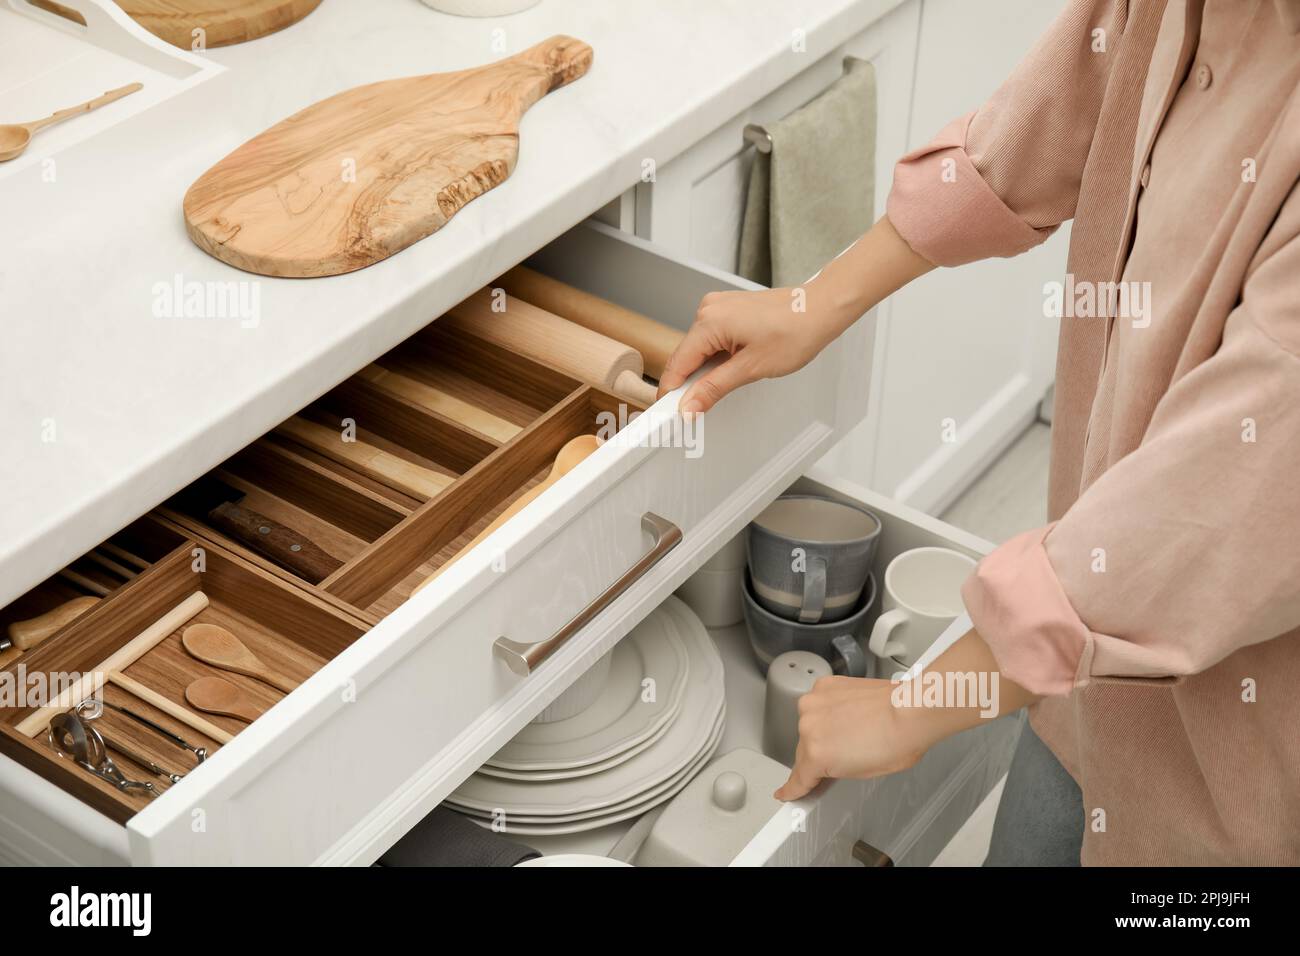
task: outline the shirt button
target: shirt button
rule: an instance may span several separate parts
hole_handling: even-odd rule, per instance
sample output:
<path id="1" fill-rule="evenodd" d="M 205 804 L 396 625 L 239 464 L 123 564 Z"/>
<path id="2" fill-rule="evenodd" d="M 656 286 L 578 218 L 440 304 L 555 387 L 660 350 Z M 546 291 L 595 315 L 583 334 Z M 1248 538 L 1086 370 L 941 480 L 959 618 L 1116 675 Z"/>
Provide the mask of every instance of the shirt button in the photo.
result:
<path id="1" fill-rule="evenodd" d="M 1149 163 L 1144 166 L 1140 176 L 1140 181 L 1142 188 L 1146 188 L 1149 186 L 1151 171 L 1151 166 Z"/>
<path id="2" fill-rule="evenodd" d="M 1208 64 L 1203 63 L 1197 68 L 1196 75 L 1196 82 L 1198 87 L 1202 90 L 1208 89 L 1211 85 L 1213 81 L 1213 74 L 1211 69 Z"/>

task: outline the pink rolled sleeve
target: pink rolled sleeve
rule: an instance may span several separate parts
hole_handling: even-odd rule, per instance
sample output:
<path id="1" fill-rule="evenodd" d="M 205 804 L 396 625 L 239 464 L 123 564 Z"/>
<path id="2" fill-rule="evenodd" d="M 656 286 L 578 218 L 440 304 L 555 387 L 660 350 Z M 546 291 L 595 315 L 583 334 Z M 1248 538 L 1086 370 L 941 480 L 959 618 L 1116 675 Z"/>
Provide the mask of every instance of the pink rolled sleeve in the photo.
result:
<path id="1" fill-rule="evenodd" d="M 937 266 L 954 266 L 984 258 L 1015 256 L 1044 241 L 1061 223 L 1073 217 L 1110 70 L 1126 22 L 1127 4 L 1124 0 L 1072 0 L 1005 83 L 980 109 L 949 124 L 929 143 L 903 157 L 895 167 L 893 187 L 886 203 L 890 222 L 913 250 Z"/>
<path id="2" fill-rule="evenodd" d="M 1216 353 L 1176 381 L 1161 398 L 1141 444 L 1095 480 L 1056 523 L 1011 539 L 984 559 L 962 590 L 973 624 L 989 646 L 1005 676 L 1038 695 L 1060 695 L 1092 681 L 1176 682 L 1207 670 L 1240 649 L 1300 630 L 1300 339 L 1300 301 L 1295 294 L 1295 277 L 1300 274 L 1300 193 L 1285 204 L 1229 318 Z"/>

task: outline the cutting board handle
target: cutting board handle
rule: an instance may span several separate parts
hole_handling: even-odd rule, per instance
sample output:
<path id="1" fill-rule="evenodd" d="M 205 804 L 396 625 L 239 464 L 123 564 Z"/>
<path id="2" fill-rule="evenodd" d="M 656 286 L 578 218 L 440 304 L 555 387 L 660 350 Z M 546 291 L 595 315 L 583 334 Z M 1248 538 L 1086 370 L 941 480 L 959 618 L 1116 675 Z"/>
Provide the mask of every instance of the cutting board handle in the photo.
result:
<path id="1" fill-rule="evenodd" d="M 588 71 L 593 59 L 593 50 L 587 43 L 565 35 L 555 35 L 510 58 L 518 62 L 539 67 L 551 78 L 545 92 L 553 91 L 581 77 Z"/>

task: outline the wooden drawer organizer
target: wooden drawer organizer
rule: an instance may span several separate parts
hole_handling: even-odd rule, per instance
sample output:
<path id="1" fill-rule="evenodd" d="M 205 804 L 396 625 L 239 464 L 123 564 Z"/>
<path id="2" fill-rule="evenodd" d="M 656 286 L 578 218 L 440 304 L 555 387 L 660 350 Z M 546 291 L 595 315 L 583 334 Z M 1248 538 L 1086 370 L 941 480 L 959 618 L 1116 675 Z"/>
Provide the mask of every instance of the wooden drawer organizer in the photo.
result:
<path id="1" fill-rule="evenodd" d="M 122 673 L 232 736 L 248 726 L 236 719 L 195 712 L 185 704 L 184 688 L 201 676 L 219 676 L 237 685 L 265 710 L 282 696 L 258 680 L 213 668 L 191 657 L 180 644 L 182 627 L 203 622 L 224 625 L 273 669 L 300 683 L 408 598 L 415 586 L 455 556 L 508 506 L 547 475 L 561 446 L 580 434 L 607 433 L 643 408 L 492 343 L 451 334 L 435 322 L 215 469 L 212 476 L 244 495 L 239 504 L 300 532 L 342 563 L 329 576 L 311 582 L 220 532 L 179 495 L 0 611 L 0 626 L 37 616 L 75 597 L 94 594 L 103 600 L 8 666 L 28 672 L 88 673 L 196 590 L 206 594 L 210 604 Z M 52 751 L 43 732 L 31 739 L 17 729 L 34 708 L 0 708 L 0 750 L 117 820 L 126 821 L 156 797 L 122 791 Z M 193 769 L 194 757 L 109 708 L 96 722 L 107 736 L 176 773 Z M 213 753 L 222 744 L 110 683 L 103 690 L 104 699 L 130 708 Z M 168 783 L 122 755 L 112 756 L 127 776 L 166 791 Z M 355 449 L 369 446 L 389 456 L 382 472 L 355 465 Z M 391 480 L 391 474 L 414 474 L 441 486 L 424 495 L 410 480 Z M 344 420 L 354 422 L 356 444 L 343 443 Z M 203 565 L 196 571 L 196 549 L 202 549 Z"/>

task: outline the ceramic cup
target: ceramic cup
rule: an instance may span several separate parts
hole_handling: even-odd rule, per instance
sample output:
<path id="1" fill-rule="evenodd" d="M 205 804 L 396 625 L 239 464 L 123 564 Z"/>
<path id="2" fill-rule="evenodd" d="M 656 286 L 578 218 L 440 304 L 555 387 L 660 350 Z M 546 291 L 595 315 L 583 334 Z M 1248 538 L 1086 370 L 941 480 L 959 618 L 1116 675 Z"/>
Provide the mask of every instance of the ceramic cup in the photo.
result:
<path id="1" fill-rule="evenodd" d="M 849 617 L 841 621 L 803 624 L 773 614 L 758 603 L 751 580 L 747 575 L 744 590 L 744 613 L 751 644 L 762 671 L 765 675 L 773 659 L 787 651 L 800 650 L 815 653 L 830 663 L 835 673 L 862 678 L 868 674 L 868 660 L 862 648 L 867 618 L 875 599 L 875 579 L 869 576 Z"/>
<path id="2" fill-rule="evenodd" d="M 874 624 L 868 645 L 871 652 L 881 659 L 889 658 L 905 668 L 910 667 L 964 609 L 960 591 L 962 585 L 977 563 L 968 556 L 945 548 L 925 547 L 902 552 L 890 562 L 885 572 L 882 588 L 882 612 Z"/>
<path id="3" fill-rule="evenodd" d="M 747 540 L 749 568 L 755 597 L 764 609 L 778 616 L 806 624 L 838 621 L 854 614 L 870 569 L 881 530 L 881 520 L 863 508 L 828 498 L 808 495 L 781 495 L 749 525 Z"/>

